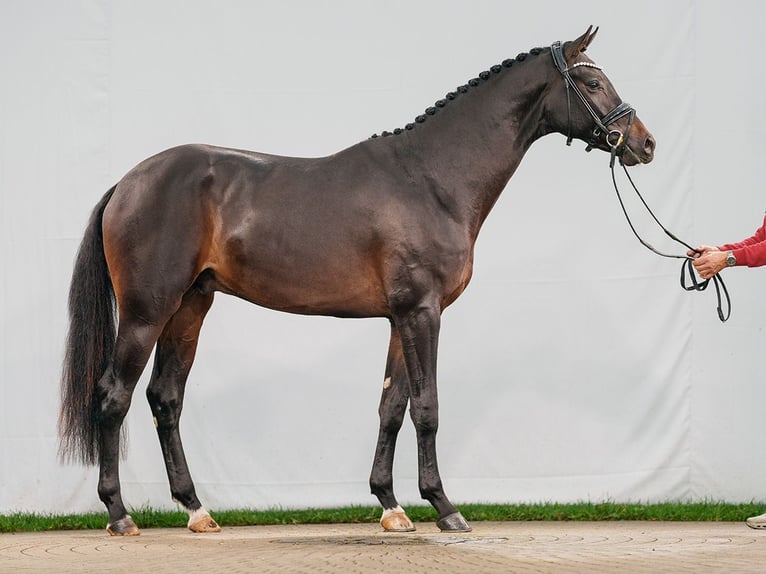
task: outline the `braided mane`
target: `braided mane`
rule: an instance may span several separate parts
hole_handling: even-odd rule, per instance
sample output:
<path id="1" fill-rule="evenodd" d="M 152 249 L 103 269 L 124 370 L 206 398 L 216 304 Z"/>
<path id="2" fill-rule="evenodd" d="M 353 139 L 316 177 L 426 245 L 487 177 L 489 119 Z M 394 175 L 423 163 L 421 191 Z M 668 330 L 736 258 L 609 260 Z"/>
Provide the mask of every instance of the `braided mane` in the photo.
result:
<path id="1" fill-rule="evenodd" d="M 536 56 L 548 49 L 536 47 L 532 49 L 527 53 L 522 52 L 515 57 L 504 60 L 501 64 L 494 65 L 487 71 L 481 72 L 477 77 L 470 80 L 466 83 L 447 93 L 444 98 L 436 101 L 434 105 L 427 108 L 423 114 L 419 115 L 415 118 L 414 122 L 406 124 L 404 128 L 397 128 L 392 131 L 384 131 L 379 134 L 373 134 L 370 139 L 400 135 L 406 131 L 411 131 L 419 124 L 426 122 L 430 116 L 436 115 L 438 111 L 446 106 L 461 95 L 467 94 L 474 89 L 480 87 L 483 83 L 492 79 L 495 75 L 499 74 L 504 70 L 509 69 L 516 63 L 524 62 L 529 55 Z"/>

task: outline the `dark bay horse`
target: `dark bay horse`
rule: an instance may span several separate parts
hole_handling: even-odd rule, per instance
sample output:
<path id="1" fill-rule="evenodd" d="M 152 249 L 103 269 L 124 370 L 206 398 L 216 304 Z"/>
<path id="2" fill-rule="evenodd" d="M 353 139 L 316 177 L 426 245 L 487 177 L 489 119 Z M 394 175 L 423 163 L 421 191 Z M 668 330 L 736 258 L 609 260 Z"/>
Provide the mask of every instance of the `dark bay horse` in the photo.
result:
<path id="1" fill-rule="evenodd" d="M 153 372 L 146 393 L 154 416 L 173 498 L 188 510 L 190 530 L 208 532 L 220 530 L 195 494 L 178 431 L 186 380 L 192 365 L 202 324 L 217 290 L 269 308 L 295 313 L 347 317 L 385 317 L 391 328 L 381 401 L 379 434 L 370 481 L 371 490 L 383 506 L 382 527 L 389 532 L 414 529 L 394 495 L 392 473 L 395 443 L 408 403 L 417 438 L 420 494 L 438 511 L 438 527 L 446 531 L 468 531 L 470 526 L 446 496 L 437 466 L 436 445 L 438 414 L 436 367 L 441 312 L 461 294 L 471 279 L 474 243 L 484 220 L 534 140 L 556 131 L 605 151 L 629 165 L 651 162 L 656 142 L 630 106 L 621 101 L 609 79 L 584 53 L 597 32 L 589 30 L 576 40 L 525 53 L 497 65 L 450 93 L 405 128 L 373 137 L 326 158 L 290 158 L 202 145 L 187 145 L 167 150 L 140 163 L 104 195 L 93 211 L 75 262 L 69 298 L 70 323 L 62 384 L 62 403 L 59 423 L 62 457 L 100 466 L 98 493 L 109 513 L 108 533 L 126 535 L 139 534 L 122 501 L 119 477 L 121 427 L 138 380 L 156 346 Z"/>

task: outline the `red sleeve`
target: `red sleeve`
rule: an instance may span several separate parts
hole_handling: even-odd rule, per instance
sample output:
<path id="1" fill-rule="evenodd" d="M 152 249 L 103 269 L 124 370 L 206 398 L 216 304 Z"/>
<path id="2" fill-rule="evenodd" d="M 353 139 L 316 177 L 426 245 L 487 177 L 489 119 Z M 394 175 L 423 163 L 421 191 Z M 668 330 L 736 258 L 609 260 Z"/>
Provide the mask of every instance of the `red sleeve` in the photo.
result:
<path id="1" fill-rule="evenodd" d="M 741 265 L 751 267 L 756 267 L 766 265 L 766 217 L 764 217 L 764 223 L 758 228 L 753 236 L 736 243 L 722 245 L 718 247 L 721 251 L 732 251 L 737 261 L 737 265 Z"/>

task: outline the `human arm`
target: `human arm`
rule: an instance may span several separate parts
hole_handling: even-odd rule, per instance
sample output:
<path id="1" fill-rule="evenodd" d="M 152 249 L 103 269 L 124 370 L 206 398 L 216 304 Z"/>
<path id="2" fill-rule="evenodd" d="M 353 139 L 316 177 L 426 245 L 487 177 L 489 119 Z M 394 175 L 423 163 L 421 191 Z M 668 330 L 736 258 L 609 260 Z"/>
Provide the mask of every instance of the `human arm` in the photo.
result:
<path id="1" fill-rule="evenodd" d="M 764 222 L 756 231 L 754 235 L 740 242 L 722 245 L 717 248 L 721 251 L 731 251 L 736 259 L 737 265 L 752 267 L 756 267 L 766 265 L 766 216 Z"/>
<path id="2" fill-rule="evenodd" d="M 731 265 L 726 263 L 730 251 L 734 257 L 735 265 L 753 267 L 766 265 L 766 217 L 764 222 L 756 231 L 753 236 L 736 243 L 725 244 L 720 246 L 701 245 L 694 250 L 687 251 L 688 256 L 694 258 L 694 267 L 703 279 L 708 279 L 726 267 Z"/>

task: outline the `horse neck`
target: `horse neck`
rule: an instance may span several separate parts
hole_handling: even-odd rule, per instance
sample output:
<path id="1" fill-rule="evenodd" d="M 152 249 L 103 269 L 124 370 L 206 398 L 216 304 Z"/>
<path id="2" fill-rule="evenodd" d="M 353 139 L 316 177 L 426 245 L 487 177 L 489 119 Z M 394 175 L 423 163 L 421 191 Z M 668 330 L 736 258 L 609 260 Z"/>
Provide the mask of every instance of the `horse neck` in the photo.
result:
<path id="1" fill-rule="evenodd" d="M 441 202 L 451 210 L 450 216 L 465 223 L 475 235 L 533 142 L 550 131 L 544 123 L 544 97 L 551 79 L 553 67 L 543 55 L 530 56 L 523 62 L 517 62 L 509 69 L 504 69 L 450 102 L 413 130 L 404 133 L 409 137 L 392 136 L 390 140 L 407 148 L 404 152 L 409 158 L 417 158 L 431 183 L 432 191 L 445 196 Z"/>

